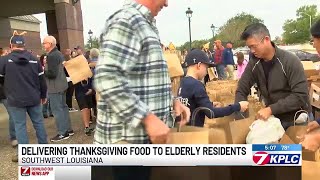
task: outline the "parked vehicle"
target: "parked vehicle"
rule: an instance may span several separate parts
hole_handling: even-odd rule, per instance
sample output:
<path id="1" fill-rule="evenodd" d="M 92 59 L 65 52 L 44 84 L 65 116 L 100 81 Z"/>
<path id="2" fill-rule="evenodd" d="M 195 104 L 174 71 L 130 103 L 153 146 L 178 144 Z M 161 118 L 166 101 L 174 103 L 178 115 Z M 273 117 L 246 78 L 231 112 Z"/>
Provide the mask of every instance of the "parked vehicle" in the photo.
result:
<path id="1" fill-rule="evenodd" d="M 289 49 L 291 50 L 287 50 L 293 53 L 298 56 L 301 61 L 311 61 L 316 62 L 320 61 L 320 56 L 317 54 L 310 53 L 302 50 L 294 49 Z"/>

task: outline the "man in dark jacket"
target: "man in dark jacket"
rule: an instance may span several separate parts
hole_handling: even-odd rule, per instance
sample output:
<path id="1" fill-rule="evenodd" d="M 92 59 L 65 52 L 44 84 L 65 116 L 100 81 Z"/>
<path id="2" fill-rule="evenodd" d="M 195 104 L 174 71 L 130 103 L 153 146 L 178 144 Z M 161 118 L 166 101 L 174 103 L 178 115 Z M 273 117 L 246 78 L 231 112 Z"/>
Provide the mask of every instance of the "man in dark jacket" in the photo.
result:
<path id="1" fill-rule="evenodd" d="M 41 103 L 46 103 L 46 96 L 47 86 L 43 75 L 44 73 L 40 61 L 24 48 L 26 44 L 22 35 L 15 34 L 11 39 L 11 43 L 12 53 L 4 57 L 0 62 L 0 74 L 5 77 L 4 86 L 7 97 L 8 107 L 15 125 L 17 139 L 19 144 L 28 144 L 29 142 L 26 124 L 26 114 L 27 112 L 36 131 L 36 134 L 39 144 L 47 144 L 47 134 L 44 126 Z M 17 155 L 13 157 L 12 161 L 17 161 Z"/>
<path id="2" fill-rule="evenodd" d="M 4 86 L 4 77 L 0 76 L 0 103 L 4 103 L 3 104 L 6 109 L 8 113 L 9 119 L 9 136 L 11 143 L 12 147 L 17 147 L 18 143 L 16 139 L 16 135 L 15 131 L 14 122 L 11 115 L 10 110 L 8 108 L 7 99 L 5 95 Z M 1 56 L 0 59 L 1 62 L 3 60 Z"/>
<path id="3" fill-rule="evenodd" d="M 232 47 L 232 43 L 230 42 L 228 42 L 225 49 L 223 51 L 222 57 L 222 61 L 226 69 L 226 71 L 228 74 L 227 79 L 232 80 L 234 80 L 234 65 L 235 65 L 233 56 Z"/>
<path id="4" fill-rule="evenodd" d="M 236 92 L 236 102 L 246 100 L 252 86 L 256 82 L 262 97 L 267 107 L 262 109 L 257 113 L 257 118 L 266 120 L 272 115 L 273 115 L 280 119 L 283 126 L 286 129 L 294 123 L 294 116 L 297 111 L 302 109 L 310 112 L 310 104 L 308 94 L 307 83 L 303 67 L 298 57 L 287 51 L 277 48 L 271 40 L 269 32 L 265 25 L 259 23 L 248 25 L 242 34 L 241 38 L 246 41 L 246 44 L 250 49 L 253 55 L 246 68 L 246 69 L 238 83 L 238 88 Z"/>
<path id="5" fill-rule="evenodd" d="M 58 133 L 55 137 L 51 138 L 51 142 L 57 142 L 62 140 L 67 139 L 74 134 L 73 130 L 71 129 L 71 125 L 69 113 L 69 109 L 66 103 L 66 92 L 68 85 L 63 65 L 64 58 L 62 53 L 57 49 L 56 44 L 56 39 L 52 36 L 47 36 L 43 41 L 43 46 L 46 52 L 48 53 L 47 58 L 47 64 L 45 68 L 45 76 L 47 81 L 48 89 L 48 95 L 52 112 L 56 121 L 56 125 L 57 127 Z"/>

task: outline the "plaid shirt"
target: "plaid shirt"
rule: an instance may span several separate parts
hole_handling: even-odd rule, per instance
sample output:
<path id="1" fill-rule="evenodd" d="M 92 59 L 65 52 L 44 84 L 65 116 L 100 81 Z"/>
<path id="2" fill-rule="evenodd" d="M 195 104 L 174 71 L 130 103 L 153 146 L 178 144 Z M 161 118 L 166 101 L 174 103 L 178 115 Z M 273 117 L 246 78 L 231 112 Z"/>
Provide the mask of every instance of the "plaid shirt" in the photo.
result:
<path id="1" fill-rule="evenodd" d="M 103 144 L 115 143 L 119 141 L 125 141 L 135 144 L 143 144 L 150 143 L 149 138 L 141 121 L 151 112 L 161 119 L 166 121 L 172 123 L 172 118 L 167 118 L 172 106 L 172 99 L 170 79 L 168 73 L 168 69 L 161 47 L 157 28 L 154 25 L 154 20 L 149 10 L 145 7 L 132 1 L 125 4 L 123 8 L 114 14 L 107 20 L 105 30 L 101 37 L 101 48 L 99 60 L 96 67 L 95 82 L 95 87 L 100 96 L 98 103 L 97 125 L 94 137 L 94 143 Z"/>

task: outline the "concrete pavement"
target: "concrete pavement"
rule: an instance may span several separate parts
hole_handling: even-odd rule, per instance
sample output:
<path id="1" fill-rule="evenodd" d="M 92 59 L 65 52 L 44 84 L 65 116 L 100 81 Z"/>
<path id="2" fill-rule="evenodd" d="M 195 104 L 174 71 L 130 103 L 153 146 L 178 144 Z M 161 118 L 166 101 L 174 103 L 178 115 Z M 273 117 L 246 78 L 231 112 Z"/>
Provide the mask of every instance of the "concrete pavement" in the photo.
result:
<path id="1" fill-rule="evenodd" d="M 0 160 L 1 164 L 0 169 L 0 180 L 18 180 L 18 163 L 11 162 L 11 158 L 15 153 L 16 150 L 12 148 L 9 140 L 8 121 L 8 116 L 4 106 L 0 103 Z M 83 129 L 83 125 L 81 117 L 80 111 L 70 113 L 73 130 L 75 131 L 75 135 L 66 140 L 58 143 L 69 144 L 91 144 L 93 140 L 93 136 L 85 136 Z M 45 125 L 47 132 L 48 136 L 48 140 L 56 135 L 57 132 L 54 118 L 50 118 L 44 119 Z M 27 127 L 30 143 L 33 144 L 37 143 L 37 139 L 31 122 L 29 118 L 27 118 Z"/>

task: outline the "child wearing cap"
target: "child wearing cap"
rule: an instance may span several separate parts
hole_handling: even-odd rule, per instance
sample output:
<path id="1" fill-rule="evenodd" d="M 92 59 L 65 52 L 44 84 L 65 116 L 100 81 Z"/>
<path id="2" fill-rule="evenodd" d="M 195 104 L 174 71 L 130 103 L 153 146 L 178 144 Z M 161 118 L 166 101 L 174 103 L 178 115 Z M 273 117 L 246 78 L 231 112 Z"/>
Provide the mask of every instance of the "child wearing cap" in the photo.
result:
<path id="1" fill-rule="evenodd" d="M 178 94 L 178 99 L 185 105 L 190 108 L 191 116 L 196 108 L 200 107 L 204 107 L 209 109 L 213 112 L 206 111 L 202 111 L 198 113 L 196 117 L 195 126 L 202 127 L 204 124 L 205 116 L 212 118 L 222 117 L 230 115 L 234 112 L 239 111 L 244 112 L 248 107 L 248 102 L 244 101 L 224 107 L 220 108 L 216 108 L 210 100 L 207 94 L 204 86 L 201 81 L 207 73 L 207 68 L 213 66 L 208 57 L 204 52 L 198 49 L 193 49 L 186 57 L 185 63 L 188 68 L 187 74 L 181 81 L 181 82 Z"/>

